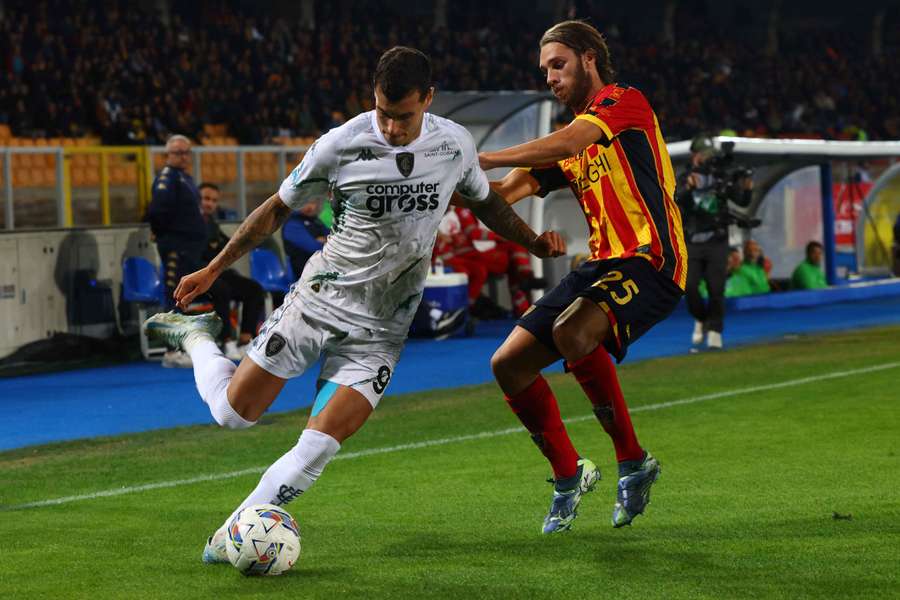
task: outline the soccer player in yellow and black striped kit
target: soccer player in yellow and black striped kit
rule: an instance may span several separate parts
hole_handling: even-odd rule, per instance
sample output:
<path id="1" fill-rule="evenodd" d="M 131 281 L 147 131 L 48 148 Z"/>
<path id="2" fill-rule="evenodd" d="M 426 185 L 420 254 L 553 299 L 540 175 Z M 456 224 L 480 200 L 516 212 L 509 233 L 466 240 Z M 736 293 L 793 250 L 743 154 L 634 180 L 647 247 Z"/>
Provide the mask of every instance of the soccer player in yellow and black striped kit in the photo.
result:
<path id="1" fill-rule="evenodd" d="M 672 312 L 685 290 L 687 257 L 680 212 L 674 200 L 675 176 L 655 114 L 641 91 L 615 80 L 604 38 L 594 27 L 582 21 L 567 21 L 550 28 L 541 39 L 540 67 L 553 93 L 577 115 L 570 125 L 543 138 L 504 150 L 480 154 L 483 169 L 505 166 L 521 167 L 492 185 L 510 204 L 535 193 L 542 196 L 555 189 L 569 187 L 581 204 L 590 232 L 590 259 L 569 274 L 525 314 L 491 360 L 494 373 L 511 407 L 553 467 L 555 483 L 553 501 L 543 525 L 544 534 L 570 529 L 582 494 L 593 488 L 600 476 L 595 464 L 577 454 L 562 422 L 555 397 L 539 371 L 562 357 L 592 403 L 596 417 L 613 441 L 619 466 L 619 479 L 611 523 L 616 527 L 629 524 L 647 505 L 650 487 L 659 475 L 659 463 L 637 440 L 610 356 L 622 361 L 629 345 Z"/>

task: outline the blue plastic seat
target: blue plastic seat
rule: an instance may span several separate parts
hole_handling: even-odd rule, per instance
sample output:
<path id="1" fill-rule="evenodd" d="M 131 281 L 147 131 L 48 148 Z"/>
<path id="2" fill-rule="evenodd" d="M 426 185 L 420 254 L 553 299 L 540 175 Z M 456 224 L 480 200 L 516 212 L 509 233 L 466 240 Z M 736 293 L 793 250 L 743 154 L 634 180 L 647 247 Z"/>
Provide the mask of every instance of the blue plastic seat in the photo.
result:
<path id="1" fill-rule="evenodd" d="M 278 292 L 287 293 L 292 283 L 292 279 L 284 265 L 275 253 L 266 249 L 258 248 L 251 251 L 250 258 L 250 265 L 251 277 L 257 281 L 267 293 Z"/>
<path id="2" fill-rule="evenodd" d="M 165 295 L 163 283 L 156 266 L 148 260 L 142 257 L 127 257 L 123 263 L 123 299 L 128 302 L 135 302 L 147 304 L 163 304 Z"/>
<path id="3" fill-rule="evenodd" d="M 165 305 L 165 289 L 158 268 L 146 258 L 134 256 L 126 258 L 123 262 L 122 297 L 123 301 L 136 303 L 139 323 L 139 339 L 141 352 L 145 359 L 161 358 L 167 349 L 163 346 L 151 347 L 145 333 L 144 324 L 148 315 L 148 307 Z"/>

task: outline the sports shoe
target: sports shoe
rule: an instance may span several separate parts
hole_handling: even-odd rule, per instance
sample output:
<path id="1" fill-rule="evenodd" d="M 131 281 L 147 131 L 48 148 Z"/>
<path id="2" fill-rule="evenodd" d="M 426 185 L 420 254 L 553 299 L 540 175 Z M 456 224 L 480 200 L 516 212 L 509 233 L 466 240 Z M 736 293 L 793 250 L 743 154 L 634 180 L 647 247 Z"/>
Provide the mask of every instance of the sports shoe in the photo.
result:
<path id="1" fill-rule="evenodd" d="M 612 513 L 612 525 L 617 528 L 630 524 L 635 517 L 643 513 L 650 500 L 650 487 L 658 479 L 661 470 L 658 461 L 648 451 L 639 465 L 630 468 L 625 464 L 620 465 L 620 476 L 617 487 L 617 500 Z"/>
<path id="2" fill-rule="evenodd" d="M 703 341 L 705 332 L 705 328 L 703 322 L 699 321 L 695 321 L 695 323 L 691 339 L 692 346 L 699 346 Z"/>
<path id="3" fill-rule="evenodd" d="M 233 361 L 241 361 L 246 354 L 250 344 L 239 345 L 235 340 L 230 340 L 224 343 L 223 354 L 229 359 Z"/>
<path id="4" fill-rule="evenodd" d="M 711 330 L 707 332 L 707 349 L 712 350 L 723 350 L 723 341 L 721 332 L 717 332 Z"/>
<path id="5" fill-rule="evenodd" d="M 208 538 L 202 554 L 202 562 L 208 564 L 228 563 L 229 561 L 226 550 L 226 543 L 228 539 L 227 529 L 227 525 L 222 525 L 213 535 Z"/>
<path id="6" fill-rule="evenodd" d="M 160 341 L 171 347 L 183 349 L 184 340 L 191 333 L 207 334 L 214 340 L 222 330 L 222 320 L 213 312 L 196 315 L 185 315 L 171 311 L 164 313 L 158 313 L 145 320 L 145 328 L 148 338 Z"/>
<path id="7" fill-rule="evenodd" d="M 578 460 L 577 483 L 574 488 L 566 490 L 559 490 L 559 480 L 555 484 L 553 498 L 550 509 L 544 520 L 542 531 L 545 535 L 569 530 L 577 514 L 577 508 L 581 500 L 582 495 L 593 490 L 596 484 L 600 479 L 600 471 L 592 461 L 583 458 Z"/>
<path id="8" fill-rule="evenodd" d="M 185 368 L 189 369 L 193 367 L 192 359 L 188 353 L 181 350 L 169 350 L 163 355 L 162 362 L 162 366 L 166 368 Z"/>

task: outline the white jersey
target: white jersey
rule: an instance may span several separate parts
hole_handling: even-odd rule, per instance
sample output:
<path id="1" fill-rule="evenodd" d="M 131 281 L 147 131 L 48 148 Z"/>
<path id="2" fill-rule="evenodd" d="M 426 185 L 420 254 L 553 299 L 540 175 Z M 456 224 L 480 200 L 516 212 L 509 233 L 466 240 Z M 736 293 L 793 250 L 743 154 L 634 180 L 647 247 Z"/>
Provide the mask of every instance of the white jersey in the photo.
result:
<path id="1" fill-rule="evenodd" d="M 294 210 L 311 198 L 331 192 L 334 218 L 332 230 L 322 250 L 311 257 L 296 285 L 305 310 L 325 319 L 333 319 L 394 337 L 405 337 L 421 297 L 438 226 L 454 191 L 475 202 L 489 197 L 489 181 L 480 167 L 474 141 L 467 130 L 453 121 L 426 113 L 419 137 L 407 146 L 392 146 L 384 139 L 373 111 L 362 114 L 319 138 L 279 188 L 279 197 Z"/>

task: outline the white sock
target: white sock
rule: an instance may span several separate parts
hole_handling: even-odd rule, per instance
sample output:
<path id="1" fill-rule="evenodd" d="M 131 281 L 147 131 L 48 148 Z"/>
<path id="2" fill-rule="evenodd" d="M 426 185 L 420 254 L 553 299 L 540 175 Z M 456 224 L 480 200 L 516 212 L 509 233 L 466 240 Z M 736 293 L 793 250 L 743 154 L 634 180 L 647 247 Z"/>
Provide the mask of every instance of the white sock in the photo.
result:
<path id="1" fill-rule="evenodd" d="M 224 356 L 212 337 L 206 334 L 188 334 L 182 345 L 192 358 L 196 385 L 202 399 L 207 404 L 214 419 L 220 426 L 236 429 L 243 429 L 253 426 L 256 421 L 248 421 L 236 412 L 228 401 L 227 388 L 236 369 L 235 364 Z"/>
<path id="2" fill-rule="evenodd" d="M 322 473 L 325 467 L 340 449 L 340 444 L 330 435 L 315 430 L 305 429 L 301 435 L 297 444 L 267 469 L 257 486 L 228 519 L 227 523 L 242 510 L 249 506 L 268 503 L 280 506 L 286 504 L 310 488 Z"/>

